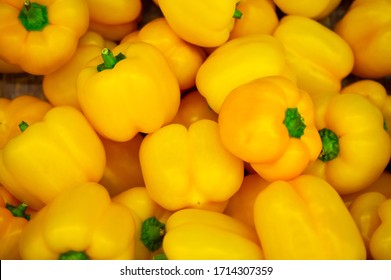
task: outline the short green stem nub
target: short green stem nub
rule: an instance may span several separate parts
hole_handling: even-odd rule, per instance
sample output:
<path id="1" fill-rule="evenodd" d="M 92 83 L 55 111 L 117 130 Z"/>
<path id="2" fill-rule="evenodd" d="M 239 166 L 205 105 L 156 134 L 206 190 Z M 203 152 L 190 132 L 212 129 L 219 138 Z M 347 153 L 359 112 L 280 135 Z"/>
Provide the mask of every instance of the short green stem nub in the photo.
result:
<path id="1" fill-rule="evenodd" d="M 48 18 L 47 7 L 43 5 L 33 2 L 32 3 L 28 0 L 26 0 L 22 9 L 20 12 L 18 17 L 22 24 L 28 32 L 29 31 L 40 31 L 44 29 L 49 23 Z"/>
<path id="2" fill-rule="evenodd" d="M 143 244 L 152 252 L 157 250 L 161 247 L 164 235 L 165 235 L 165 224 L 161 223 L 159 220 L 154 217 L 150 217 L 143 222 L 141 230 L 141 238 L 140 238 Z"/>
<path id="3" fill-rule="evenodd" d="M 168 260 L 167 256 L 163 253 L 162 253 L 155 255 L 153 258 L 153 260 Z"/>
<path id="4" fill-rule="evenodd" d="M 241 19 L 242 15 L 243 15 L 241 11 L 237 9 L 235 9 L 234 13 L 233 18 L 237 19 Z"/>
<path id="5" fill-rule="evenodd" d="M 22 132 L 23 132 L 27 129 L 29 125 L 24 121 L 21 121 L 19 124 L 19 128 L 21 131 Z"/>
<path id="6" fill-rule="evenodd" d="M 287 128 L 289 133 L 289 136 L 295 138 L 300 138 L 304 133 L 306 126 L 304 122 L 304 120 L 299 113 L 297 108 L 288 108 L 285 113 L 285 118 L 283 122 Z"/>
<path id="7" fill-rule="evenodd" d="M 59 256 L 59 260 L 89 260 L 89 257 L 83 252 L 71 251 L 67 251 L 69 252 L 64 253 Z"/>
<path id="8" fill-rule="evenodd" d="M 26 214 L 25 212 L 28 206 L 24 203 L 22 203 L 17 206 L 16 207 L 12 205 L 7 203 L 6 205 L 6 209 L 7 209 L 14 215 L 12 216 L 24 218 L 27 220 L 30 220 L 30 215 Z"/>
<path id="9" fill-rule="evenodd" d="M 107 48 L 104 48 L 101 53 L 102 59 L 103 59 L 103 63 L 98 65 L 97 67 L 97 71 L 99 72 L 108 69 L 113 69 L 117 63 L 121 60 L 127 58 L 121 53 L 119 53 L 116 57 L 112 52 L 112 51 Z"/>
<path id="10" fill-rule="evenodd" d="M 321 161 L 326 162 L 331 160 L 337 157 L 338 156 L 340 147 L 339 146 L 339 141 L 338 137 L 333 131 L 326 128 L 320 130 L 319 133 L 322 143 L 322 150 L 319 156 L 318 157 Z"/>

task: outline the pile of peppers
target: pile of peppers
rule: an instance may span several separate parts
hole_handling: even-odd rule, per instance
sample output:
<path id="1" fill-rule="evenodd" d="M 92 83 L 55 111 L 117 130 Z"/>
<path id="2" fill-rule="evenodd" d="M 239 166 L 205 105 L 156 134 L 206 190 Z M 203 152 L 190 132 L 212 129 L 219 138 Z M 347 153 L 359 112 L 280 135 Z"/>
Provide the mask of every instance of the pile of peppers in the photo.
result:
<path id="1" fill-rule="evenodd" d="M 128 0 L 118 1 L 66 0 L 0 0 L 0 73 L 4 75 L 36 76 L 41 78 L 42 99 L 26 91 L 12 97 L 0 97 L 0 259 L 45 260 L 53 259 L 132 260 L 263 260 L 370 260 L 391 259 L 391 49 L 391 0 L 326 0 L 322 1 L 256 0 Z"/>

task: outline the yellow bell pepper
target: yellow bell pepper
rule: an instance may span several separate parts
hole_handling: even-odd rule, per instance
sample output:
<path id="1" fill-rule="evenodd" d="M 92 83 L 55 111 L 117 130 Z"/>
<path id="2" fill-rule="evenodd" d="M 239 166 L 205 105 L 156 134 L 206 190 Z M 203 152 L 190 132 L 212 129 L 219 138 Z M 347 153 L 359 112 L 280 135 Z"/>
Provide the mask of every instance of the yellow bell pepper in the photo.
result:
<path id="1" fill-rule="evenodd" d="M 364 79 L 352 83 L 348 85 L 341 89 L 341 94 L 348 93 L 354 93 L 362 95 L 367 98 L 380 109 L 383 115 L 384 121 L 384 127 L 391 137 L 391 127 L 387 127 L 391 125 L 391 95 L 388 95 L 387 91 L 384 85 L 377 81 L 368 79 Z"/>
<path id="2" fill-rule="evenodd" d="M 162 252 L 161 247 L 165 230 L 165 226 L 164 224 L 171 214 L 171 212 L 161 207 L 153 200 L 144 186 L 138 186 L 122 192 L 112 198 L 112 201 L 122 204 L 131 210 L 134 218 L 136 229 L 136 248 L 135 259 L 151 259 Z"/>
<path id="3" fill-rule="evenodd" d="M 349 45 L 343 39 L 330 29 L 315 20 L 302 16 L 288 15 L 281 19 L 273 34 L 285 47 L 289 64 L 293 69 L 297 76 L 297 83 L 300 88 L 306 91 L 311 95 L 319 92 L 340 91 L 342 80 L 350 74 L 353 67 L 354 61 L 353 53 Z"/>
<path id="4" fill-rule="evenodd" d="M 324 180 L 315 176 L 301 175 L 290 181 L 277 181 L 270 184 L 258 194 L 254 204 L 254 219 L 256 230 L 263 248 L 265 259 L 366 259 L 366 253 L 365 246 L 355 222 L 337 192 Z"/>
<path id="5" fill-rule="evenodd" d="M 111 196 L 114 196 L 130 188 L 142 185 L 144 185 L 144 181 L 139 160 L 139 151 L 143 138 L 142 134 L 138 134 L 130 140 L 125 142 L 118 142 L 109 140 L 102 137 L 101 138 L 102 143 L 105 150 L 106 158 L 106 163 L 102 178 L 99 183 L 105 186 Z"/>
<path id="6" fill-rule="evenodd" d="M 352 73 L 363 78 L 380 78 L 391 74 L 391 55 L 389 49 L 391 42 L 391 2 L 387 0 L 355 0 L 351 5 L 349 10 L 345 13 L 343 17 L 336 25 L 334 29 L 336 33 L 344 39 L 350 46 L 353 51 L 355 61 Z"/>
<path id="7" fill-rule="evenodd" d="M 109 194 L 102 185 L 90 182 L 79 185 L 62 193 L 37 213 L 34 218 L 25 227 L 21 235 L 19 246 L 22 259 L 39 260 L 72 259 L 91 259 L 95 260 L 102 259 L 108 260 L 125 259 L 133 259 L 135 252 L 135 223 L 131 212 L 127 207 L 111 201 Z"/>
<path id="8" fill-rule="evenodd" d="M 250 35 L 233 39 L 218 48 L 212 52 L 200 67 L 196 77 L 196 85 L 199 92 L 206 98 L 209 105 L 216 113 L 220 112 L 221 106 L 228 94 L 237 87 L 258 78 L 269 76 L 281 75 L 289 78 L 295 82 L 295 75 L 287 64 L 284 46 L 276 39 L 272 36 L 267 34 L 260 34 L 258 35 Z"/>
<path id="9" fill-rule="evenodd" d="M 12 196 L 4 186 L 0 186 L 0 260 L 11 260 L 20 259 L 19 250 L 19 241 L 21 233 L 26 225 L 30 219 L 30 214 L 26 213 L 27 205 L 19 201 L 13 196 Z"/>
<path id="10" fill-rule="evenodd" d="M 34 123 L 41 120 L 49 109 L 53 108 L 49 103 L 34 96 L 24 95 L 17 96 L 13 99 L 5 98 L 0 98 L 0 148 L 4 146 L 8 141 L 21 133 L 21 131 L 18 126 L 20 122 L 24 121 L 30 124 Z"/>
<path id="11" fill-rule="evenodd" d="M 249 35 L 258 34 L 271 34 L 277 26 L 279 21 L 274 2 L 271 0 L 240 0 L 237 5 L 236 8 L 241 11 L 244 15 L 241 19 L 236 21 L 234 26 L 230 34 L 230 39 Z"/>
<path id="12" fill-rule="evenodd" d="M 170 66 L 178 80 L 180 88 L 183 91 L 194 87 L 196 74 L 199 68 L 206 58 L 206 55 L 202 49 L 185 41 L 175 33 L 173 29 L 168 24 L 165 18 L 160 17 L 149 22 L 136 32 L 135 36 L 131 34 L 121 40 L 121 43 L 128 42 L 135 42 L 139 41 L 148 43 L 159 49 L 167 59 Z"/>
<path id="13" fill-rule="evenodd" d="M 281 76 L 258 78 L 233 90 L 226 98 L 222 105 L 218 120 L 220 136 L 223 144 L 232 154 L 251 164 L 252 168 L 262 177 L 268 181 L 293 179 L 304 171 L 308 165 L 316 160 L 322 148 L 321 140 L 314 122 L 314 111 L 312 101 L 308 93 L 301 90 L 291 81 Z"/>
<path id="14" fill-rule="evenodd" d="M 105 152 L 101 141 L 84 116 L 78 110 L 68 106 L 58 106 L 49 110 L 41 121 L 29 125 L 23 133 L 11 139 L 0 151 L 0 184 L 5 185 L 10 192 L 18 199 L 37 211 L 52 200 L 63 191 L 85 182 L 97 182 L 101 179 L 105 165 Z"/>
<path id="15" fill-rule="evenodd" d="M 270 183 L 262 178 L 257 174 L 251 174 L 244 177 L 244 179 L 240 188 L 230 199 L 227 206 L 224 211 L 224 214 L 228 215 L 236 219 L 240 220 L 253 227 L 255 227 L 254 223 L 253 208 L 255 200 L 259 192 L 269 185 Z"/>
<path id="16" fill-rule="evenodd" d="M 367 251 L 368 258 L 371 258 L 370 254 L 369 245 L 371 239 L 374 232 L 379 226 L 381 222 L 378 212 L 378 208 L 380 204 L 388 199 L 382 194 L 378 192 L 367 192 L 355 198 L 348 208 L 359 230 L 366 247 Z"/>
<path id="17" fill-rule="evenodd" d="M 274 2 L 279 8 L 284 13 L 290 15 L 297 15 L 318 20 L 326 17 L 334 11 L 338 6 L 341 2 L 341 0 L 317 0 L 319 1 L 305 0 L 294 1 L 284 0 L 274 0 Z"/>
<path id="18" fill-rule="evenodd" d="M 391 199 L 388 199 L 382 203 L 378 208 L 378 213 L 381 219 L 381 223 L 377 229 L 376 229 L 372 235 L 369 246 L 370 246 L 370 251 L 373 258 L 379 260 L 383 259 L 391 260 Z"/>
<path id="19" fill-rule="evenodd" d="M 391 175 L 388 171 L 384 171 L 373 183 L 361 190 L 347 195 L 343 195 L 341 196 L 344 201 L 346 206 L 349 207 L 352 202 L 359 196 L 366 193 L 371 192 L 376 192 L 380 193 L 386 197 L 387 199 L 391 199 Z"/>
<path id="20" fill-rule="evenodd" d="M 101 50 L 108 45 L 112 46 L 110 42 L 106 41 L 100 34 L 92 31 L 88 31 L 80 38 L 77 49 L 68 62 L 55 71 L 43 77 L 42 85 L 43 93 L 50 103 L 56 106 L 69 105 L 81 110 L 77 96 L 76 83 L 76 79 L 80 71 L 92 60 L 101 54 Z"/>
<path id="21" fill-rule="evenodd" d="M 163 239 L 163 251 L 169 260 L 225 260 L 229 259 L 234 260 L 256 260 L 263 259 L 263 253 L 256 234 L 255 230 L 246 224 L 236 219 L 224 214 L 206 210 L 198 209 L 185 209 L 174 212 L 168 219 L 165 226 L 166 232 Z"/>
<path id="22" fill-rule="evenodd" d="M 202 119 L 191 124 L 188 128 L 180 124 L 170 124 L 146 136 L 141 144 L 139 157 L 145 185 L 153 200 L 165 209 L 173 211 L 185 208 L 199 208 L 208 209 L 223 212 L 228 200 L 239 188 L 242 182 L 244 174 L 243 161 L 229 153 L 221 143 L 217 123 L 210 120 Z"/>
<path id="23" fill-rule="evenodd" d="M 36 75 L 45 75 L 50 73 L 62 66 L 70 59 L 77 47 L 78 40 L 86 31 L 88 27 L 89 17 L 88 7 L 85 1 L 75 0 L 62 1 L 56 0 L 44 1 L 40 0 L 32 1 L 11 0 L 0 2 L 0 48 L 0 57 L 9 63 L 18 65 L 26 72 Z"/>
<path id="24" fill-rule="evenodd" d="M 216 47 L 225 43 L 229 38 L 230 33 L 234 25 L 236 18 L 240 19 L 241 13 L 236 7 L 238 0 L 224 0 L 210 1 L 206 0 L 190 1 L 184 1 L 158 0 L 158 4 L 163 14 L 171 28 L 184 40 L 192 44 L 203 47 Z"/>
<path id="25" fill-rule="evenodd" d="M 193 123 L 201 119 L 208 119 L 214 121 L 218 121 L 218 116 L 209 106 L 206 100 L 196 89 L 192 91 L 187 93 L 182 96 L 179 108 L 177 113 L 175 117 L 171 123 L 178 123 L 188 127 Z"/>
<path id="26" fill-rule="evenodd" d="M 83 112 L 94 128 L 101 136 L 114 141 L 122 142 L 130 140 L 139 132 L 148 133 L 155 131 L 164 125 L 172 121 L 179 107 L 181 93 L 179 87 L 178 82 L 165 57 L 156 47 L 144 42 L 121 43 L 111 51 L 106 48 L 102 50 L 102 57 L 98 57 L 79 73 L 76 84 L 79 102 Z"/>
<path id="27" fill-rule="evenodd" d="M 25 72 L 21 68 L 20 66 L 12 64 L 6 62 L 2 59 L 0 57 L 0 73 L 3 74 L 21 73 Z"/>
<path id="28" fill-rule="evenodd" d="M 381 111 L 370 101 L 366 98 L 358 94 L 349 93 L 343 94 L 331 93 L 329 94 L 320 94 L 313 97 L 316 115 L 315 122 L 321 136 L 323 148 L 321 153 L 316 161 L 310 164 L 305 173 L 319 176 L 327 181 L 336 189 L 339 194 L 344 195 L 356 192 L 365 188 L 375 181 L 382 173 L 390 160 L 391 152 L 391 141 L 389 136 L 385 130 L 383 124 L 384 123 Z"/>

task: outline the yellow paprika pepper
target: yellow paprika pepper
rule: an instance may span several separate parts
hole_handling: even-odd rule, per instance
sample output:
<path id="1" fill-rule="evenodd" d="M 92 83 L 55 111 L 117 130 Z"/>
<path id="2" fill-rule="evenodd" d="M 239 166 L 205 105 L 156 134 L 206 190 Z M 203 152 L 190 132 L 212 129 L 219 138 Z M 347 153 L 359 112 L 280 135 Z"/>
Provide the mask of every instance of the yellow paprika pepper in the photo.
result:
<path id="1" fill-rule="evenodd" d="M 26 213 L 27 206 L 25 203 L 21 203 L 13 196 L 12 196 L 4 186 L 0 186 L 0 260 L 11 260 L 20 259 L 19 250 L 19 240 L 21 233 L 26 225 L 30 219 L 30 215 Z"/>
<path id="2" fill-rule="evenodd" d="M 320 94 L 312 98 L 314 102 L 316 115 L 315 122 L 321 136 L 322 142 L 322 151 L 317 160 L 309 165 L 305 173 L 319 176 L 327 181 L 336 189 L 339 194 L 344 195 L 356 192 L 364 189 L 376 180 L 382 173 L 390 160 L 391 152 L 391 140 L 384 128 L 382 112 L 370 101 L 366 98 L 358 94 L 348 93 L 344 94 L 332 93 L 328 94 Z"/>
<path id="3" fill-rule="evenodd" d="M 178 82 L 165 57 L 156 47 L 144 42 L 118 44 L 112 51 L 106 48 L 102 52 L 102 56 L 95 59 L 79 73 L 76 84 L 79 102 L 83 112 L 94 128 L 101 136 L 114 141 L 122 142 L 130 140 L 139 132 L 148 133 L 155 131 L 172 120 L 178 109 L 181 95 Z"/>
<path id="4" fill-rule="evenodd" d="M 336 33 L 344 39 L 350 46 L 354 54 L 354 67 L 351 73 L 363 78 L 380 78 L 391 74 L 391 55 L 389 49 L 391 42 L 391 2 L 387 0 L 355 0 L 351 5 L 349 9 L 337 23 L 334 29 Z"/>
<path id="5" fill-rule="evenodd" d="M 135 42 L 139 41 L 148 43 L 159 49 L 167 59 L 170 66 L 178 80 L 179 86 L 182 91 L 189 89 L 194 87 L 196 74 L 199 68 L 206 58 L 206 55 L 202 49 L 185 41 L 175 33 L 171 27 L 168 24 L 165 18 L 160 17 L 149 22 L 136 32 L 135 36 L 131 34 L 121 40 L 121 43 L 128 42 Z"/>
<path id="6" fill-rule="evenodd" d="M 105 165 L 105 152 L 101 141 L 82 113 L 70 106 L 58 106 L 49 110 L 41 121 L 33 123 L 26 128 L 23 133 L 11 139 L 0 151 L 0 183 L 6 186 L 11 193 L 18 199 L 37 211 L 52 200 L 64 190 L 85 182 L 97 182 L 101 179 Z"/>
<path id="7" fill-rule="evenodd" d="M 391 95 L 388 95 L 387 91 L 383 84 L 377 81 L 369 79 L 364 79 L 352 83 L 348 85 L 341 89 L 341 94 L 348 93 L 354 93 L 362 95 L 367 98 L 380 109 L 383 115 L 384 121 L 384 127 L 391 137 L 391 127 L 388 127 L 389 125 L 391 126 Z"/>
<path id="8" fill-rule="evenodd" d="M 370 241 L 370 250 L 372 257 L 376 260 L 391 260 L 391 199 L 388 199 L 378 206 L 378 213 L 381 220 L 381 224 L 379 226 L 374 232 Z"/>
<path id="9" fill-rule="evenodd" d="M 158 4 L 163 14 L 171 28 L 184 40 L 192 44 L 203 47 L 216 47 L 225 43 L 229 38 L 230 33 L 234 25 L 236 18 L 240 19 L 242 13 L 236 9 L 237 0 L 222 0 L 210 1 L 206 0 L 190 1 L 183 1 L 159 0 Z"/>
<path id="10" fill-rule="evenodd" d="M 0 24 L 0 58 L 4 59 L 6 62 L 18 65 L 25 71 L 31 74 L 38 75 L 44 75 L 52 72 L 64 64 L 70 59 L 77 47 L 78 40 L 86 31 L 88 27 L 89 16 L 88 7 L 85 1 L 76 0 L 60 1 L 56 0 L 44 1 L 40 0 L 32 1 L 11 0 L 0 2 L 1 19 Z"/>
<path id="11" fill-rule="evenodd" d="M 131 211 L 127 207 L 111 201 L 109 194 L 102 185 L 90 182 L 79 185 L 62 193 L 37 213 L 24 229 L 20 238 L 20 252 L 22 259 L 39 260 L 52 260 L 59 259 L 63 260 L 90 259 L 96 260 L 101 259 L 109 260 L 124 259 L 133 259 L 135 252 L 135 225 Z"/>
<path id="12" fill-rule="evenodd" d="M 368 258 L 371 259 L 370 255 L 369 244 L 372 237 L 373 233 L 379 226 L 381 222 L 378 212 L 378 208 L 381 203 L 388 199 L 382 194 L 378 192 L 367 192 L 355 198 L 349 206 L 349 211 L 353 218 L 359 230 L 365 244 L 367 251 Z"/>
<path id="13" fill-rule="evenodd" d="M 207 119 L 211 120 L 216 121 L 218 120 L 218 116 L 209 106 L 206 100 L 197 90 L 193 90 L 193 91 L 186 93 L 182 96 L 179 108 L 177 113 L 175 117 L 171 123 L 178 123 L 188 127 L 193 123 L 201 119 Z"/>
<path id="14" fill-rule="evenodd" d="M 169 260 L 225 260 L 229 259 L 234 260 L 256 260 L 263 259 L 263 253 L 254 229 L 246 224 L 236 219 L 224 214 L 206 210 L 198 209 L 184 209 L 175 212 L 168 218 L 165 226 L 166 232 L 163 239 L 163 251 Z"/>
<path id="15" fill-rule="evenodd" d="M 338 6 L 341 2 L 341 0 L 320 0 L 316 1 L 306 0 L 291 1 L 287 0 L 273 0 L 276 5 L 280 8 L 283 13 L 290 15 L 297 15 L 318 20 L 326 17 L 334 11 Z"/>
<path id="16" fill-rule="evenodd" d="M 80 71 L 92 60 L 101 54 L 102 49 L 111 43 L 106 40 L 98 33 L 91 31 L 87 31 L 79 40 L 78 46 L 72 57 L 65 64 L 55 71 L 43 77 L 42 86 L 43 92 L 45 96 L 49 101 L 49 102 L 55 106 L 68 105 L 72 106 L 78 109 L 81 109 L 78 100 L 76 86 L 76 79 Z"/>
<path id="17" fill-rule="evenodd" d="M 144 186 L 138 186 L 122 192 L 112 198 L 112 201 L 119 203 L 129 208 L 132 212 L 136 228 L 136 235 L 135 233 L 136 240 L 135 259 L 151 259 L 162 252 L 161 247 L 165 231 L 165 226 L 164 224 L 171 214 L 171 212 L 161 207 L 153 200 Z"/>
<path id="18" fill-rule="evenodd" d="M 124 142 L 118 142 L 109 140 L 102 137 L 101 138 L 102 143 L 105 150 L 106 158 L 106 163 L 102 178 L 99 182 L 101 184 L 106 188 L 111 196 L 114 196 L 130 188 L 142 185 L 144 185 L 144 181 L 139 160 L 139 151 L 143 138 L 142 134 L 136 134 L 131 140 Z"/>
<path id="19" fill-rule="evenodd" d="M 244 15 L 241 19 L 236 21 L 234 26 L 230 34 L 230 39 L 249 35 L 258 34 L 271 34 L 277 26 L 279 21 L 276 10 L 276 6 L 272 0 L 240 0 L 237 5 L 236 8 L 244 14 Z"/>
<path id="20" fill-rule="evenodd" d="M 322 148 L 321 140 L 314 122 L 314 111 L 312 101 L 308 93 L 301 90 L 290 80 L 281 76 L 275 76 L 256 79 L 244 85 L 238 87 L 229 93 L 222 105 L 218 120 L 220 134 L 223 145 L 234 155 L 246 162 L 250 163 L 252 168 L 262 177 L 268 181 L 292 179 L 302 173 L 310 163 L 316 160 Z"/>
<path id="21" fill-rule="evenodd" d="M 24 95 L 20 95 L 13 99 L 5 98 L 0 98 L 0 148 L 4 146 L 8 141 L 21 133 L 21 131 L 18 126 L 20 122 L 24 121 L 30 124 L 34 123 L 41 120 L 49 109 L 53 108 L 49 103 L 34 96 Z"/>
<path id="22" fill-rule="evenodd" d="M 267 34 L 260 34 L 258 35 L 249 35 L 233 39 L 219 47 L 210 54 L 199 69 L 196 78 L 196 85 L 198 90 L 206 99 L 211 108 L 217 113 L 219 113 L 223 102 L 227 95 L 235 88 L 258 78 L 269 76 L 281 75 L 289 78 L 295 82 L 295 75 L 287 64 L 285 50 L 282 44 L 272 36 Z"/>
<path id="23" fill-rule="evenodd" d="M 354 61 L 353 53 L 350 47 L 339 35 L 320 23 L 312 19 L 302 16 L 289 15 L 282 18 L 274 31 L 273 36 L 281 42 L 285 47 L 289 64 L 293 69 L 297 76 L 297 83 L 300 88 L 306 91 L 311 95 L 320 92 L 339 91 L 341 87 L 341 83 L 344 78 L 350 74 L 353 67 Z"/>
<path id="24" fill-rule="evenodd" d="M 255 227 L 254 223 L 253 208 L 254 204 L 257 194 L 271 183 L 265 180 L 257 174 L 251 174 L 244 177 L 242 184 L 239 189 L 230 199 L 227 206 L 224 211 L 224 214 L 228 215 L 236 219 L 240 220 L 253 227 Z"/>
<path id="25" fill-rule="evenodd" d="M 221 142 L 218 130 L 218 124 L 214 121 L 203 119 L 191 124 L 188 128 L 180 124 L 168 124 L 157 131 L 146 136 L 141 144 L 139 157 L 145 185 L 153 200 L 166 209 L 172 211 L 190 207 L 208 209 L 223 212 L 228 200 L 239 188 L 242 182 L 244 174 L 243 162 L 225 149 Z"/>
<path id="26" fill-rule="evenodd" d="M 391 199 L 391 187 L 390 189 L 391 181 L 391 175 L 388 171 L 384 171 L 373 183 L 361 190 L 347 195 L 343 195 L 341 196 L 347 206 L 349 207 L 352 202 L 359 196 L 366 193 L 371 192 L 376 192 L 380 193 L 386 197 L 387 199 Z"/>
<path id="27" fill-rule="evenodd" d="M 366 253 L 365 246 L 355 222 L 337 192 L 324 180 L 315 176 L 301 175 L 290 181 L 277 181 L 270 184 L 258 194 L 254 204 L 254 219 L 256 230 L 263 248 L 265 259 L 327 259 L 331 260 L 342 259 L 366 259 Z"/>

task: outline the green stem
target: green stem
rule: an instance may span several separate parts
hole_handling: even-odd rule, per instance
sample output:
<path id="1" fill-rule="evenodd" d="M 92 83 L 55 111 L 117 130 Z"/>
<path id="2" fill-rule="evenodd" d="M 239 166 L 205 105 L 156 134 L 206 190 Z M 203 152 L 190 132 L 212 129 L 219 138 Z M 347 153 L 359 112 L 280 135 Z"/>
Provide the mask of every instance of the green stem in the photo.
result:
<path id="1" fill-rule="evenodd" d="M 29 31 L 40 31 L 44 29 L 49 23 L 48 18 L 47 7 L 34 2 L 30 2 L 29 0 L 25 0 L 24 3 L 22 10 L 20 12 L 18 17 L 22 24 L 28 32 Z"/>
<path id="2" fill-rule="evenodd" d="M 143 244 L 152 252 L 157 250 L 161 247 L 164 235 L 165 235 L 165 224 L 161 223 L 159 220 L 154 217 L 150 217 L 143 222 L 141 230 L 141 238 L 140 238 Z"/>
<path id="3" fill-rule="evenodd" d="M 289 133 L 289 136 L 295 138 L 300 138 L 304 133 L 306 126 L 304 122 L 304 120 L 299 113 L 297 108 L 288 108 L 285 113 L 285 118 L 283 122 L 287 128 Z"/>
<path id="4" fill-rule="evenodd" d="M 24 218 L 27 220 L 30 220 L 30 215 L 26 214 L 25 212 L 28 206 L 24 203 L 22 203 L 17 206 L 16 207 L 12 205 L 7 203 L 6 205 L 6 209 L 7 209 L 14 215 L 12 216 Z"/>
<path id="5" fill-rule="evenodd" d="M 27 129 L 29 125 L 24 121 L 21 121 L 19 124 L 19 128 L 21 131 L 22 132 L 23 132 Z"/>
<path id="6" fill-rule="evenodd" d="M 243 14 L 240 10 L 236 9 L 235 10 L 233 16 L 233 18 L 237 19 L 241 19 L 241 18 Z"/>
<path id="7" fill-rule="evenodd" d="M 168 260 L 167 256 L 163 253 L 162 253 L 155 255 L 153 258 L 153 260 Z"/>
<path id="8" fill-rule="evenodd" d="M 83 252 L 71 251 L 67 251 L 69 252 L 64 253 L 59 256 L 59 260 L 89 260 L 89 257 Z"/>
<path id="9" fill-rule="evenodd" d="M 118 62 L 126 58 L 122 53 L 119 53 L 116 57 L 112 52 L 112 51 L 107 48 L 104 48 L 101 53 L 102 59 L 103 59 L 103 63 L 98 65 L 97 67 L 97 71 L 99 72 L 108 69 L 113 69 Z"/>
<path id="10" fill-rule="evenodd" d="M 338 156 L 340 147 L 339 146 L 339 141 L 338 137 L 333 131 L 326 128 L 323 129 L 319 131 L 319 132 L 322 142 L 322 150 L 319 156 L 318 157 L 321 161 L 326 162 L 331 160 Z"/>

